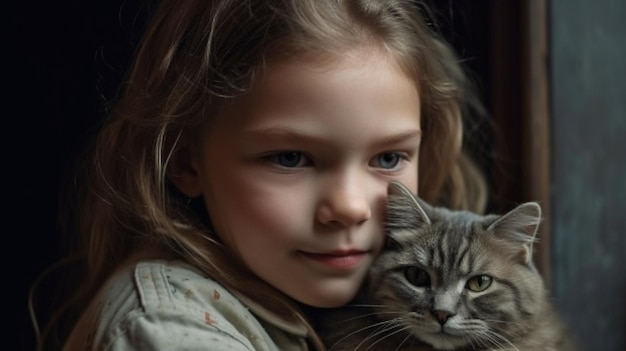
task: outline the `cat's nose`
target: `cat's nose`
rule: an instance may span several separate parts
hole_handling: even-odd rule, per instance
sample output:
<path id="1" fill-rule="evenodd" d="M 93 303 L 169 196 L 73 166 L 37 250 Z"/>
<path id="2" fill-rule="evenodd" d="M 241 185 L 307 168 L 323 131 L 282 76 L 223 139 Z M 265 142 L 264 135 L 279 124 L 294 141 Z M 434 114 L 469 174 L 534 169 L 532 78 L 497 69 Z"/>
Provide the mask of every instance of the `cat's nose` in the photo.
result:
<path id="1" fill-rule="evenodd" d="M 441 310 L 432 310 L 431 312 L 435 318 L 436 318 L 440 325 L 444 325 L 450 317 L 454 316 L 454 313 L 449 311 Z"/>

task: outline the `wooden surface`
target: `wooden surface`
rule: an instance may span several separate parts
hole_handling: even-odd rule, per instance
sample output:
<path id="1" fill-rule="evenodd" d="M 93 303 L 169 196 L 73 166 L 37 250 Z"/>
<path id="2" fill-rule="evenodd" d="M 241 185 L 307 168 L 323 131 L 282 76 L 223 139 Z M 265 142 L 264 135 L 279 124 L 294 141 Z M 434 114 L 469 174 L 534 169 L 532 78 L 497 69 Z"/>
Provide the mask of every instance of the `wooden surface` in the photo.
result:
<path id="1" fill-rule="evenodd" d="M 539 241 L 535 255 L 537 265 L 547 283 L 551 286 L 551 269 L 550 265 L 551 239 L 550 163 L 551 159 L 550 128 L 550 118 L 549 103 L 550 97 L 548 77 L 548 33 L 547 0 L 529 0 L 524 2 L 521 11 L 522 32 L 521 49 L 522 56 L 521 69 L 521 106 L 522 118 L 521 139 L 521 179 L 523 186 L 522 200 L 527 201 L 537 201 L 541 205 L 543 218 L 537 237 Z"/>

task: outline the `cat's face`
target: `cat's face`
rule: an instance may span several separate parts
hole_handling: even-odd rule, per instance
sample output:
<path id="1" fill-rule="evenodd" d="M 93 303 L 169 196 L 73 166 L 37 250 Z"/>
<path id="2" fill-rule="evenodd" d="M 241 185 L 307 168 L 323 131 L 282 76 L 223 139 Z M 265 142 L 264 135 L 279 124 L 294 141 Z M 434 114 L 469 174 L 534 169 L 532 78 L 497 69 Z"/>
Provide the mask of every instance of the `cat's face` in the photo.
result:
<path id="1" fill-rule="evenodd" d="M 389 222 L 387 228 L 390 241 L 388 249 L 383 252 L 372 268 L 367 285 L 369 303 L 380 306 L 374 308 L 382 320 L 391 320 L 396 327 L 390 331 L 405 329 L 436 349 L 447 350 L 458 349 L 470 345 L 484 347 L 507 346 L 525 326 L 524 321 L 537 312 L 544 295 L 543 281 L 532 264 L 530 246 L 540 218 L 540 210 L 537 204 L 522 205 L 504 216 L 479 216 L 471 213 L 433 208 L 415 198 L 404 188 L 397 184 L 390 187 Z"/>

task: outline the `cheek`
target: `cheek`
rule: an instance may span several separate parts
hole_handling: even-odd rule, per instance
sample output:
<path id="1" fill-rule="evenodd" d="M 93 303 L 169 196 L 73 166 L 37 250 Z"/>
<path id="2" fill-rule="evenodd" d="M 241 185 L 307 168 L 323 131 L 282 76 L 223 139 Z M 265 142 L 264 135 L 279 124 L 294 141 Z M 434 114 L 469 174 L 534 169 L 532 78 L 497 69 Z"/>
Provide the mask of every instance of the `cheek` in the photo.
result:
<path id="1" fill-rule="evenodd" d="M 246 211 L 243 217 L 238 220 L 248 222 L 259 231 L 270 235 L 285 232 L 292 232 L 296 233 L 302 230 L 310 221 L 308 205 L 302 198 L 291 196 L 261 196 L 253 197 L 248 201 L 238 204 Z"/>
<path id="2" fill-rule="evenodd" d="M 418 169 L 417 165 L 413 166 L 409 166 L 410 168 L 399 177 L 395 180 L 399 181 L 404 185 L 414 194 L 417 194 L 418 188 Z"/>
<path id="3" fill-rule="evenodd" d="M 305 231 L 311 223 L 311 214 L 310 204 L 305 200 L 309 198 L 303 194 L 296 194 L 292 192 L 263 190 L 248 184 L 240 183 L 238 187 L 216 189 L 215 196 L 207 206 L 215 228 L 220 237 L 235 246 L 248 245 L 252 242 L 265 241 L 270 238 L 277 239 L 288 237 L 295 237 L 300 233 Z"/>

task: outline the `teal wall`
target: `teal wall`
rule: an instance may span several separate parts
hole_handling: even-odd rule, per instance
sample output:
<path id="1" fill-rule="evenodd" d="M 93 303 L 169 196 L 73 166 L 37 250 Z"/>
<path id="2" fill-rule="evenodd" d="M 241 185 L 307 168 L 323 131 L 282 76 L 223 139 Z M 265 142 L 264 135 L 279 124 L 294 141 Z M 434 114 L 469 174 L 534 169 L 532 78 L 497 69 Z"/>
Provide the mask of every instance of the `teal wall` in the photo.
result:
<path id="1" fill-rule="evenodd" d="M 552 106 L 552 212 L 553 288 L 559 307 L 580 339 L 583 350 L 608 351 L 626 350 L 626 90 L 626 0 L 552 0 L 550 4 L 550 58 Z"/>

